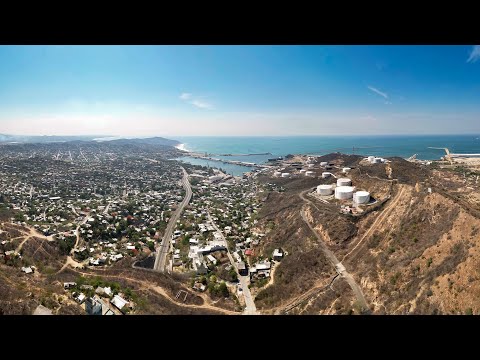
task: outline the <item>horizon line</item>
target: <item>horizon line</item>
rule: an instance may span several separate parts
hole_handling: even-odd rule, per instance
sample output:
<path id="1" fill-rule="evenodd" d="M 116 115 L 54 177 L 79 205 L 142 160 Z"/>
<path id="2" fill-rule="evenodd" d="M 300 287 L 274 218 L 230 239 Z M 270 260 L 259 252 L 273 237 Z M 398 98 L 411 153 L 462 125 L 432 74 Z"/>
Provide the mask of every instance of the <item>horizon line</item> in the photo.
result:
<path id="1" fill-rule="evenodd" d="M 36 135 L 28 134 L 12 134 L 0 133 L 0 135 L 9 136 L 41 137 L 87 137 L 106 138 L 113 137 L 134 139 L 137 138 L 148 138 L 161 137 L 165 138 L 182 137 L 236 137 L 240 138 L 245 137 L 349 137 L 388 136 L 460 136 L 469 135 L 473 136 L 480 135 L 480 130 L 479 132 L 459 133 L 435 133 L 421 134 L 399 133 L 369 134 L 309 134 L 268 135 L 183 135 L 179 134 L 173 135 L 138 135 L 134 136 L 130 135 L 109 135 L 87 134 L 81 134 L 75 135 L 71 134 L 67 135 L 45 134 Z"/>

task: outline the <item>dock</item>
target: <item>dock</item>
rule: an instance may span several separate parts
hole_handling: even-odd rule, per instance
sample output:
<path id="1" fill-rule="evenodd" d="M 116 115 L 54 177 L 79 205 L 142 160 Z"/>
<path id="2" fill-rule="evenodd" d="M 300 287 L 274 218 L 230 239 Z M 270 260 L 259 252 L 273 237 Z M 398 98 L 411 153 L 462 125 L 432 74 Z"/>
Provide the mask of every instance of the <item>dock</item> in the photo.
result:
<path id="1" fill-rule="evenodd" d="M 270 168 L 270 166 L 266 165 L 259 164 L 252 162 L 247 162 L 235 160 L 229 160 L 211 157 L 209 156 L 205 156 L 200 154 L 196 154 L 190 153 L 188 156 L 205 160 L 213 161 L 236 165 L 248 167 L 266 168 Z"/>

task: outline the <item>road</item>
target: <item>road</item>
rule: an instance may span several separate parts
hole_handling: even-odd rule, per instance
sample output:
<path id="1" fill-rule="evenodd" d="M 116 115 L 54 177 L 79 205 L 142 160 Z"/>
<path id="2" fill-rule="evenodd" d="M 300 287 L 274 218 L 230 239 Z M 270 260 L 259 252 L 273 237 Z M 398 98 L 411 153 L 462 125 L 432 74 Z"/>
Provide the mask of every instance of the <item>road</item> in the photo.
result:
<path id="1" fill-rule="evenodd" d="M 138 289 L 137 291 L 144 290 L 151 290 L 161 295 L 168 301 L 178 306 L 195 309 L 205 309 L 215 311 L 223 314 L 232 315 L 239 315 L 239 313 L 234 311 L 229 310 L 217 307 L 210 303 L 208 297 L 203 294 L 195 294 L 202 298 L 204 302 L 204 305 L 185 304 L 176 300 L 169 295 L 162 287 L 147 281 L 142 280 L 130 277 L 124 275 L 102 274 L 101 277 L 106 278 L 120 279 L 125 281 L 130 281 L 135 283 L 143 285 L 143 288 Z M 72 269 L 72 271 L 83 276 L 94 276 L 95 274 L 88 272 L 81 271 L 77 269 Z"/>
<path id="2" fill-rule="evenodd" d="M 81 223 L 77 225 L 77 227 L 75 233 L 76 237 L 76 241 L 67 258 L 63 266 L 58 270 L 56 274 L 60 273 L 67 268 L 68 265 L 70 265 L 74 268 L 83 266 L 82 264 L 74 260 L 73 257 L 74 251 L 78 246 L 81 239 L 80 236 L 80 227 L 86 223 L 90 217 L 90 212 L 85 215 L 85 217 Z"/>
<path id="3" fill-rule="evenodd" d="M 356 282 L 352 276 L 347 271 L 343 264 L 339 261 L 335 255 L 327 246 L 322 236 L 315 230 L 306 217 L 305 212 L 303 207 L 301 213 L 302 220 L 306 223 L 309 228 L 316 237 L 319 242 L 319 246 L 322 251 L 326 257 L 331 263 L 334 267 L 336 271 L 341 277 L 345 279 L 353 291 L 357 300 L 359 304 L 364 310 L 368 310 L 369 308 L 364 296 L 363 292 L 361 288 Z M 313 204 L 310 200 L 305 198 L 303 193 L 301 193 L 300 196 L 303 200 L 309 203 Z"/>
<path id="4" fill-rule="evenodd" d="M 342 261 L 343 261 L 356 250 L 363 241 L 367 238 L 382 224 L 384 225 L 384 221 L 390 214 L 397 205 L 400 200 L 405 190 L 405 188 L 401 185 L 399 185 L 400 189 L 395 196 L 390 202 L 390 203 L 376 219 L 370 227 L 362 237 L 352 249 L 343 257 Z"/>
<path id="5" fill-rule="evenodd" d="M 103 212 L 104 215 L 108 214 L 108 209 L 109 211 L 110 206 L 112 203 L 112 201 L 110 201 L 106 207 Z"/>
<path id="6" fill-rule="evenodd" d="M 242 288 L 242 293 L 244 297 L 246 307 L 245 307 L 244 311 L 244 315 L 255 315 L 259 314 L 257 310 L 252 296 L 249 287 L 248 288 L 249 282 L 249 276 L 242 276 L 239 274 L 233 258 L 228 247 L 228 244 L 223 233 L 216 224 L 211 217 L 210 213 L 207 212 L 209 219 L 216 230 L 221 236 L 223 240 L 224 245 L 227 249 L 227 255 L 233 268 L 236 270 L 238 278 Z"/>
<path id="7" fill-rule="evenodd" d="M 165 267 L 172 237 L 172 234 L 181 213 L 185 207 L 190 201 L 192 196 L 192 192 L 190 184 L 188 180 L 188 174 L 185 169 L 181 166 L 183 173 L 182 184 L 186 192 L 185 197 L 174 213 L 171 217 L 167 226 L 161 245 L 157 249 L 157 253 L 154 268 L 156 271 L 165 272 Z"/>

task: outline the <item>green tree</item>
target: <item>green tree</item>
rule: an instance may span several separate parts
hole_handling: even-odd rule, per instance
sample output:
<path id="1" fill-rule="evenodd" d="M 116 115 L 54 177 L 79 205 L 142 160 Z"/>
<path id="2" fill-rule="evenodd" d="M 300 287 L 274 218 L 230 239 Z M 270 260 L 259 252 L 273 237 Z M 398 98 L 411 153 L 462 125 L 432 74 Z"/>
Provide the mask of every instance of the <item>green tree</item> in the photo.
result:
<path id="1" fill-rule="evenodd" d="M 218 290 L 219 294 L 220 295 L 224 297 L 229 297 L 229 292 L 225 282 L 222 281 L 219 286 Z"/>

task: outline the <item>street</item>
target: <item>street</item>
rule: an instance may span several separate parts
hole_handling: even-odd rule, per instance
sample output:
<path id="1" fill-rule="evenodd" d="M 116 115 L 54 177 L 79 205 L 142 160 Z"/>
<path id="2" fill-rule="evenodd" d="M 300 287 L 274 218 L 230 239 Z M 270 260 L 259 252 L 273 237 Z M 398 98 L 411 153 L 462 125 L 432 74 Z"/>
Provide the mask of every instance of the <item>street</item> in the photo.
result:
<path id="1" fill-rule="evenodd" d="M 186 205 L 190 202 L 192 195 L 192 190 L 190 184 L 188 180 L 188 174 L 182 166 L 182 170 L 184 174 L 182 180 L 182 184 L 186 191 L 185 197 L 172 216 L 169 221 L 161 244 L 157 249 L 156 259 L 154 266 L 154 270 L 162 272 L 165 272 L 165 266 L 167 261 L 167 257 L 169 250 L 173 232 L 180 215 Z"/>
<path id="2" fill-rule="evenodd" d="M 235 262 L 228 248 L 228 244 L 225 238 L 223 233 L 216 224 L 211 217 L 210 213 L 208 211 L 208 217 L 218 233 L 220 234 L 224 242 L 224 245 L 227 249 L 227 255 L 230 261 L 231 265 L 236 270 L 238 278 L 242 288 L 242 293 L 244 297 L 246 307 L 245 307 L 244 311 L 244 315 L 257 315 L 258 313 L 248 285 L 249 285 L 249 276 L 242 276 L 238 273 L 238 269 L 235 265 Z"/>

